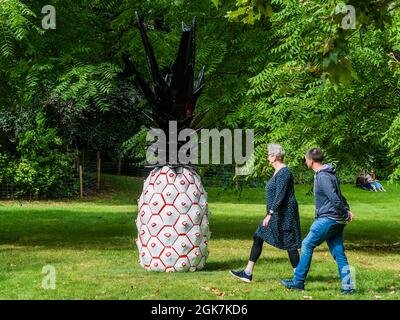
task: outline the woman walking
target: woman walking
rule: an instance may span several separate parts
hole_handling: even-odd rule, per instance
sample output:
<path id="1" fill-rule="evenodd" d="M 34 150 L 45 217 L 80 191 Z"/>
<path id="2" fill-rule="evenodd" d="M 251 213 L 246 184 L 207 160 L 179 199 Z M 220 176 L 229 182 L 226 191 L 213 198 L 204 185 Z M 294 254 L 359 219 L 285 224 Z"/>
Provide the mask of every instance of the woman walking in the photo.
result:
<path id="1" fill-rule="evenodd" d="M 254 242 L 250 253 L 250 257 L 246 269 L 239 271 L 230 270 L 230 274 L 246 282 L 251 282 L 253 273 L 254 266 L 261 254 L 264 241 L 277 248 L 287 251 L 291 265 L 295 269 L 299 261 L 299 256 L 298 249 L 301 248 L 301 239 L 300 222 L 297 202 L 294 191 L 294 180 L 291 172 L 284 162 L 284 157 L 285 153 L 281 145 L 271 143 L 268 147 L 268 161 L 275 170 L 273 177 L 268 182 L 266 186 L 266 204 L 267 210 L 265 218 L 262 220 L 253 237 Z"/>

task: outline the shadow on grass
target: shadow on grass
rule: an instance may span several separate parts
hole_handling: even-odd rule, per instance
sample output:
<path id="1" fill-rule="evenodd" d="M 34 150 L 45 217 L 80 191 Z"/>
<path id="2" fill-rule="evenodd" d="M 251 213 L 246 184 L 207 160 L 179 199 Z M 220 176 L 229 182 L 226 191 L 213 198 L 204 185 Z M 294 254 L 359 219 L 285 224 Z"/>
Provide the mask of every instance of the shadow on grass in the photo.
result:
<path id="1" fill-rule="evenodd" d="M 208 260 L 206 265 L 203 271 L 222 271 L 237 270 L 241 270 L 246 267 L 248 261 L 245 256 L 243 259 L 234 259 L 226 261 L 210 261 Z M 280 263 L 286 263 L 289 265 L 289 258 L 273 257 L 267 258 L 260 258 L 257 263 L 257 265 L 261 265 L 261 268 Z"/>
<path id="2" fill-rule="evenodd" d="M 247 262 L 245 259 L 234 259 L 236 260 L 222 261 L 224 262 L 207 261 L 207 263 L 204 269 L 204 271 L 228 271 L 232 269 L 243 269 L 245 266 Z"/>
<path id="3" fill-rule="evenodd" d="M 108 211 L 94 212 L 89 211 L 84 213 L 71 210 L 54 211 L 50 210 L 36 211 L 32 212 L 25 210 L 2 213 L 0 217 L 0 244 L 8 244 L 30 246 L 42 246 L 52 248 L 64 247 L 79 248 L 85 247 L 90 248 L 127 247 L 127 242 L 132 242 L 136 235 L 136 228 L 134 224 L 135 214 Z M 385 221 L 358 221 L 357 224 L 347 227 L 345 231 L 346 246 L 347 250 L 397 254 L 400 247 L 398 240 L 398 223 L 389 224 Z M 260 221 L 239 216 L 223 217 L 214 216 L 210 223 L 212 233 L 211 240 L 246 240 L 251 241 L 254 233 Z M 302 236 L 305 237 L 313 219 L 302 219 Z"/>
<path id="4" fill-rule="evenodd" d="M 54 211 L 38 211 L 30 212 L 24 210 L 4 213 L 0 215 L 0 245 L 8 245 L 30 247 L 34 250 L 45 248 L 55 249 L 69 247 L 67 248 L 78 249 L 86 248 L 93 249 L 102 249 L 122 247 L 125 248 L 130 245 L 134 238 L 135 229 L 133 215 L 125 213 L 116 213 L 104 211 L 100 212 L 90 212 L 80 213 L 72 210 Z"/>
<path id="5" fill-rule="evenodd" d="M 307 277 L 307 282 L 336 282 L 340 283 L 340 278 L 338 273 L 334 273 L 325 275 L 312 275 L 312 273 L 310 273 Z"/>
<path id="6" fill-rule="evenodd" d="M 357 225 L 349 225 L 345 230 L 346 250 L 368 251 L 377 251 L 387 253 L 394 253 L 398 252 L 400 245 L 398 241 L 398 232 L 399 224 L 389 224 L 385 221 L 364 221 L 362 222 L 357 222 Z M 216 219 L 211 221 L 212 239 L 224 239 L 251 240 L 258 226 L 259 220 L 251 220 L 241 217 L 236 217 L 225 221 Z M 307 235 L 310 226 L 313 220 L 310 218 L 302 218 L 302 235 L 303 239 Z"/>

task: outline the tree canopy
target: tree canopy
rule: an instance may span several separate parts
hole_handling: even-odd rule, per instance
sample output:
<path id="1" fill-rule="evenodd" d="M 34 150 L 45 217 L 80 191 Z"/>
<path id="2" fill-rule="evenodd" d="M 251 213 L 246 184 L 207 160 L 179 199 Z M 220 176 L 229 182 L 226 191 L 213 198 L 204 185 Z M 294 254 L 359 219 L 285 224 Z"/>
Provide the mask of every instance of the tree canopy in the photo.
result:
<path id="1" fill-rule="evenodd" d="M 253 176 L 263 176 L 267 173 L 266 144 L 270 142 L 282 143 L 287 151 L 289 164 L 301 169 L 304 150 L 317 144 L 325 149 L 328 158 L 352 174 L 359 168 L 377 168 L 383 175 L 398 179 L 400 175 L 400 24 L 399 2 L 383 0 L 370 1 L 350 0 L 346 2 L 320 0 L 302 1 L 298 0 L 176 1 L 89 0 L 51 1 L 56 10 L 56 29 L 44 30 L 41 25 L 44 15 L 40 12 L 47 2 L 40 0 L 0 0 L 0 142 L 4 150 L 10 141 L 17 147 L 7 149 L 18 157 L 29 158 L 19 145 L 26 143 L 26 132 L 38 128 L 38 119 L 45 119 L 39 124 L 52 131 L 49 139 L 60 138 L 60 153 L 68 149 L 87 149 L 100 150 L 114 157 L 126 156 L 139 163 L 143 160 L 145 118 L 139 111 L 148 107 L 134 78 L 126 75 L 124 57 L 131 56 L 143 73 L 147 72 L 147 63 L 136 22 L 136 12 L 144 17 L 145 25 L 161 68 L 165 68 L 173 61 L 179 42 L 182 21 L 189 24 L 194 15 L 197 19 L 197 45 L 196 68 L 206 65 L 206 86 L 198 104 L 197 113 L 210 108 L 203 125 L 210 128 L 255 128 L 256 148 L 256 169 Z M 346 5 L 355 8 L 353 16 Z"/>

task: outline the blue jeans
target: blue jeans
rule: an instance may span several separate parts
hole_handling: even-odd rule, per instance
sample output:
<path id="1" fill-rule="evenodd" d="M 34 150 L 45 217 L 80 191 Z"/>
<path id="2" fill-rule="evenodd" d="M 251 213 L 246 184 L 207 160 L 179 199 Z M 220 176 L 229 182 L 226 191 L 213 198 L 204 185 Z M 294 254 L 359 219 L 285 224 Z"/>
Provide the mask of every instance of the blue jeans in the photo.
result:
<path id="1" fill-rule="evenodd" d="M 378 190 L 379 188 L 379 190 L 383 189 L 383 187 L 381 183 L 377 181 L 374 182 L 370 184 L 374 185 Z"/>
<path id="2" fill-rule="evenodd" d="M 310 267 L 314 249 L 325 241 L 327 242 L 330 252 L 337 264 L 342 285 L 342 289 L 347 290 L 354 288 L 344 247 L 343 232 L 345 225 L 337 222 L 329 218 L 317 218 L 311 226 L 310 231 L 302 243 L 302 245 L 300 261 L 296 269 L 293 280 L 294 283 L 304 285 L 305 280 Z"/>

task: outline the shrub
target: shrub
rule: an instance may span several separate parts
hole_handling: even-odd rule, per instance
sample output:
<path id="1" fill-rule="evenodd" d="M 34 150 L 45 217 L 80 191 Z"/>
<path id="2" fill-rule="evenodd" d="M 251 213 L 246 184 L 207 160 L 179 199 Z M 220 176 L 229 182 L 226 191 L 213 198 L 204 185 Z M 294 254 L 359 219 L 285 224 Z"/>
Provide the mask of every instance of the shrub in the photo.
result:
<path id="1" fill-rule="evenodd" d="M 32 128 L 21 133 L 19 137 L 17 149 L 19 154 L 18 158 L 13 157 L 8 154 L 0 154 L 0 184 L 10 186 L 14 197 L 28 196 L 37 198 L 42 197 L 70 197 L 76 195 L 79 187 L 73 168 L 73 155 L 68 153 L 63 150 L 62 140 L 58 137 L 55 129 L 46 127 L 43 115 L 39 113 L 34 122 Z"/>

